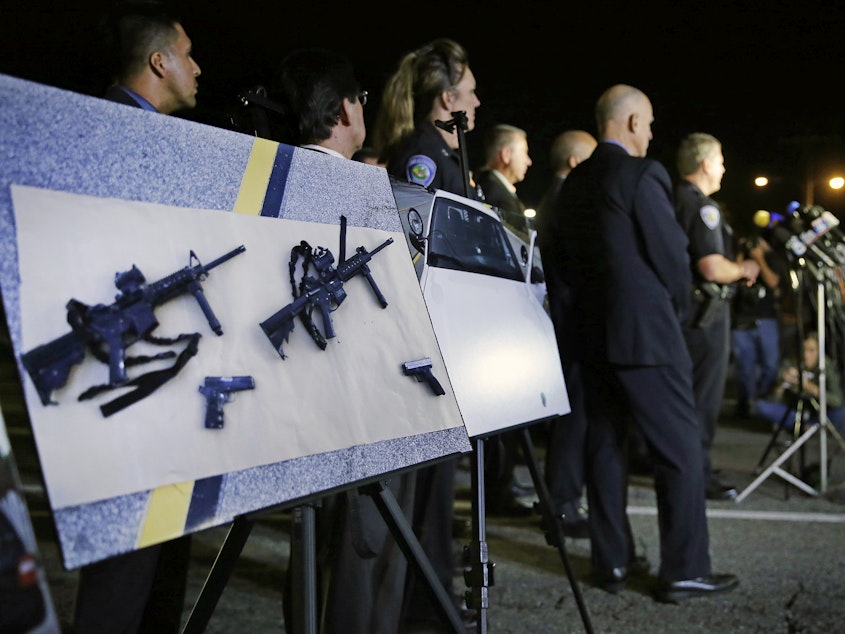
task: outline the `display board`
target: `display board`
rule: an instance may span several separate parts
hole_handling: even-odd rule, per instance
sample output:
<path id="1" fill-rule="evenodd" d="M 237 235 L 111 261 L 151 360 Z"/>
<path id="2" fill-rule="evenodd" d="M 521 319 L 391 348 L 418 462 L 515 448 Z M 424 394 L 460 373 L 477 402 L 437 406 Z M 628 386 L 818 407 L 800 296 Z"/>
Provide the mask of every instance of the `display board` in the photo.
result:
<path id="1" fill-rule="evenodd" d="M 111 365 L 95 358 L 90 348 L 49 397 L 58 404 L 46 404 L 32 377 L 20 363 L 26 398 L 66 568 L 71 568 L 228 521 L 238 515 L 311 496 L 472 449 L 407 251 L 397 247 L 405 240 L 387 175 L 378 168 L 0 75 L 0 282 L 12 340 L 18 358 L 71 332 L 70 299 L 92 308 L 117 305 L 116 274 L 138 268 L 149 286 L 197 262 L 207 263 L 243 245 L 244 249 L 203 276 L 200 286 L 224 333 L 217 337 L 191 292 L 155 305 L 155 337 L 200 332 L 196 355 L 158 390 L 107 417 L 100 406 L 116 392 L 77 402 L 78 393 L 110 376 Z M 346 217 L 346 259 L 351 262 L 360 246 L 373 253 L 368 269 L 388 305 L 382 307 L 363 273 L 343 282 L 345 297 L 330 315 L 336 332 L 322 351 L 299 320 L 285 341 L 283 359 L 258 324 L 295 300 L 287 269 L 293 249 L 303 243 L 328 249 L 341 267 L 340 216 Z M 207 376 L 251 376 L 255 385 L 224 405 L 222 426 L 210 429 L 203 424 L 206 405 L 199 387 Z M 404 363 L 426 358 L 445 393 L 440 396 L 405 372 Z M 315 310 L 314 324 L 326 330 Z"/>

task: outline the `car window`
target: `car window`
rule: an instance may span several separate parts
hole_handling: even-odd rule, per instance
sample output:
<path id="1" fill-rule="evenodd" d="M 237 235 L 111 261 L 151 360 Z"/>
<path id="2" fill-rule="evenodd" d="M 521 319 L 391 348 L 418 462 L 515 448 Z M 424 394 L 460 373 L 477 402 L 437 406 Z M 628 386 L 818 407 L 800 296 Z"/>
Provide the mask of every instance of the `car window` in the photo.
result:
<path id="1" fill-rule="evenodd" d="M 516 257 L 501 223 L 491 216 L 472 207 L 463 205 L 459 202 L 446 198 L 439 198 L 435 200 L 430 230 L 427 263 L 430 266 L 479 273 L 519 281 L 523 279 L 522 273 Z"/>

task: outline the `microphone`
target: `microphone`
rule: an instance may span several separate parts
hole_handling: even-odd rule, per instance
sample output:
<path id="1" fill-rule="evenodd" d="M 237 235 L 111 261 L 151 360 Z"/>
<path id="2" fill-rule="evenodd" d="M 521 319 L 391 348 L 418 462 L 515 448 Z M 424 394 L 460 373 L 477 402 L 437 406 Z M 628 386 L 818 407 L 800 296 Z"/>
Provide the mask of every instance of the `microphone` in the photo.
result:
<path id="1" fill-rule="evenodd" d="M 755 225 L 761 228 L 772 228 L 775 224 L 783 221 L 784 217 L 778 214 L 769 212 L 765 210 L 758 210 L 754 215 L 753 221 Z"/>
<path id="2" fill-rule="evenodd" d="M 808 250 L 823 264 L 830 267 L 835 267 L 834 261 L 814 243 L 816 239 L 811 235 L 807 237 L 808 233 L 813 234 L 812 230 L 805 231 L 799 218 L 792 216 L 788 218 L 784 218 L 764 210 L 758 210 L 754 216 L 754 222 L 757 226 L 770 229 L 771 239 L 797 257 L 804 257 Z M 777 217 L 783 224 L 772 220 L 773 215 Z"/>

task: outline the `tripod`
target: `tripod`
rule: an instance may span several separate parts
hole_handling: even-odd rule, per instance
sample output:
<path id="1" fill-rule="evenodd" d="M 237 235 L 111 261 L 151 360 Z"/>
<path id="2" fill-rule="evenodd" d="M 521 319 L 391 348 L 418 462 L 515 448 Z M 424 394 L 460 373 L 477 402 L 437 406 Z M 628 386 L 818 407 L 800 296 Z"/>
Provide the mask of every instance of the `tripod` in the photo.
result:
<path id="1" fill-rule="evenodd" d="M 817 299 L 817 321 L 819 352 L 819 386 L 818 411 L 819 421 L 801 434 L 794 443 L 735 498 L 737 504 L 743 500 L 770 476 L 774 474 L 811 496 L 815 496 L 827 490 L 827 445 L 828 433 L 837 440 L 840 446 L 845 450 L 845 442 L 830 421 L 827 414 L 827 400 L 825 371 L 826 363 L 825 328 L 825 286 L 823 272 L 815 267 Z M 820 433 L 819 439 L 820 455 L 820 491 L 816 489 L 780 466 L 786 462 L 810 440 L 816 433 Z M 760 462 L 762 463 L 775 442 L 780 423 Z M 803 415 L 803 406 L 799 400 L 795 410 Z M 800 429 L 800 422 L 796 413 L 796 431 Z M 801 347 L 799 346 L 798 357 L 801 358 Z M 800 262 L 806 262 L 801 257 Z"/>

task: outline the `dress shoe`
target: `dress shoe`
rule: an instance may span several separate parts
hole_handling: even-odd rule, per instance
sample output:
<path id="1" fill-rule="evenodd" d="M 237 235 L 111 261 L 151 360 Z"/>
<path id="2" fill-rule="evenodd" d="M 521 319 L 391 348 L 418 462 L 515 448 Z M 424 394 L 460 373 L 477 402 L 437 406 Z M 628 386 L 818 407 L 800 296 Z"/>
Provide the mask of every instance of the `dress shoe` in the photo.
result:
<path id="1" fill-rule="evenodd" d="M 530 486 L 526 487 L 515 483 L 511 485 L 510 490 L 511 495 L 516 498 L 537 498 L 537 494 L 535 488 Z"/>
<path id="2" fill-rule="evenodd" d="M 737 587 L 739 582 L 736 576 L 731 574 L 712 574 L 707 576 L 670 582 L 660 581 L 655 591 L 655 597 L 657 601 L 665 603 L 678 603 L 685 600 L 729 591 Z"/>
<path id="3" fill-rule="evenodd" d="M 715 478 L 709 481 L 706 488 L 706 500 L 733 500 L 737 497 L 738 493 L 735 487 L 726 484 Z"/>
<path id="4" fill-rule="evenodd" d="M 613 594 L 617 594 L 623 590 L 626 586 L 628 579 L 635 576 L 642 576 L 646 574 L 650 571 L 650 566 L 646 557 L 636 554 L 627 567 L 619 567 L 608 570 L 598 570 L 594 571 L 594 580 L 596 585 L 607 592 Z"/>
<path id="5" fill-rule="evenodd" d="M 495 517 L 524 518 L 533 514 L 533 506 L 527 506 L 511 496 L 505 496 L 504 499 L 499 498 L 486 501 L 485 508 L 486 512 L 485 515 Z"/>
<path id="6" fill-rule="evenodd" d="M 559 516 L 555 519 L 561 523 L 564 536 L 576 539 L 585 539 L 589 537 L 589 529 L 588 518 L 579 516 L 574 520 L 563 519 Z M 547 544 L 554 547 L 558 547 L 556 532 L 552 527 L 549 527 L 545 517 L 540 523 L 540 528 L 545 534 Z"/>

